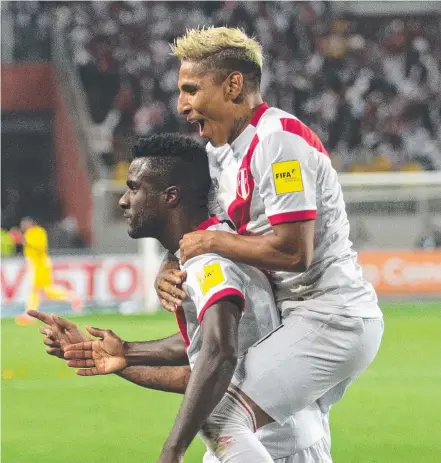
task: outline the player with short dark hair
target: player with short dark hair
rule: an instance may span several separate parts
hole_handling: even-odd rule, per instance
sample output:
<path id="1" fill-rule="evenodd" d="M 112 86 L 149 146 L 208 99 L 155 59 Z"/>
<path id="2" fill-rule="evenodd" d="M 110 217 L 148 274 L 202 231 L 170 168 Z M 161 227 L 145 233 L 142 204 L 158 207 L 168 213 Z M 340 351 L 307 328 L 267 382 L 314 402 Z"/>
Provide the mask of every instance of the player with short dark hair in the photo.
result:
<path id="1" fill-rule="evenodd" d="M 282 463 L 313 461 L 330 462 L 330 457 L 321 412 L 317 404 L 312 404 L 283 426 L 272 422 L 261 436 L 271 453 L 262 445 L 255 433 L 259 416 L 230 384 L 238 359 L 250 346 L 280 325 L 280 317 L 275 305 L 270 284 L 261 271 L 242 264 L 236 264 L 215 254 L 206 254 L 187 261 L 183 268 L 188 275 L 184 288 L 190 295 L 176 315 L 181 335 L 151 342 L 141 350 L 139 345 L 134 347 L 131 358 L 146 365 L 176 366 L 189 362 L 192 371 L 185 389 L 185 396 L 170 436 L 163 449 L 160 462 L 178 463 L 197 432 L 218 460 L 240 463 L 247 461 L 272 462 L 274 458 Z M 178 135 L 162 134 L 139 140 L 134 149 L 134 158 L 129 168 L 126 191 L 119 202 L 127 219 L 129 235 L 134 238 L 152 237 L 157 239 L 170 251 L 178 254 L 180 237 L 193 230 L 219 230 L 229 233 L 235 233 L 215 217 L 209 218 L 207 198 L 210 185 L 207 159 L 204 148 L 195 141 Z M 106 341 L 115 341 L 108 332 L 92 329 L 91 334 L 103 336 L 103 341 L 87 342 L 65 347 L 65 357 L 71 359 L 70 366 L 81 367 L 79 374 L 89 376 L 114 372 L 114 368 L 125 368 L 125 356 L 130 357 L 130 345 L 122 358 L 122 352 L 115 356 L 109 354 L 109 349 L 100 349 Z M 221 430 L 232 428 L 244 420 L 253 430 L 225 440 Z M 128 379 L 140 383 L 139 372 L 129 374 Z"/>

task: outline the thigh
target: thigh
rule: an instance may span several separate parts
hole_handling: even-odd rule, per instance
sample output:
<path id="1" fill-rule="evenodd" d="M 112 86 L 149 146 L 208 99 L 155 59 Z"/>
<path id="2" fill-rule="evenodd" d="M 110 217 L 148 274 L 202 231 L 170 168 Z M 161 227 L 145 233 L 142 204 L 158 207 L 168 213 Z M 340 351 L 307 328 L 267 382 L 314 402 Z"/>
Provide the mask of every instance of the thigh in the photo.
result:
<path id="1" fill-rule="evenodd" d="M 332 459 L 330 449 L 325 438 L 322 439 L 310 447 L 304 450 L 298 452 L 286 458 L 279 460 L 273 460 L 277 463 L 332 463 Z"/>
<path id="2" fill-rule="evenodd" d="M 233 382 L 276 421 L 282 424 L 293 414 L 319 399 L 335 386 L 349 378 L 355 378 L 370 363 L 378 349 L 380 329 L 370 331 L 367 337 L 363 319 L 320 314 L 309 312 L 290 316 L 284 321 L 284 325 L 270 336 L 252 347 L 240 361 Z"/>

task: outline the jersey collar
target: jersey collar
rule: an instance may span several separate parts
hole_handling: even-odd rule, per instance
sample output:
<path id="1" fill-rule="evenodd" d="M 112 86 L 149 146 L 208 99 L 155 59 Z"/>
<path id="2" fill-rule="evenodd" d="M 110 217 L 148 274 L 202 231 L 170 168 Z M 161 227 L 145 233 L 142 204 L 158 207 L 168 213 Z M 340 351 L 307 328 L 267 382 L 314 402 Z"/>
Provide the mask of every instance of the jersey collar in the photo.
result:
<path id="1" fill-rule="evenodd" d="M 262 104 L 257 107 L 252 118 L 249 124 L 255 127 L 257 126 L 262 116 L 267 109 L 269 109 L 268 103 L 264 102 Z"/>
<path id="2" fill-rule="evenodd" d="M 266 102 L 264 102 L 257 107 L 250 122 L 245 129 L 230 145 L 234 153 L 244 150 L 249 144 L 252 138 L 256 132 L 256 127 L 263 115 L 269 107 Z"/>

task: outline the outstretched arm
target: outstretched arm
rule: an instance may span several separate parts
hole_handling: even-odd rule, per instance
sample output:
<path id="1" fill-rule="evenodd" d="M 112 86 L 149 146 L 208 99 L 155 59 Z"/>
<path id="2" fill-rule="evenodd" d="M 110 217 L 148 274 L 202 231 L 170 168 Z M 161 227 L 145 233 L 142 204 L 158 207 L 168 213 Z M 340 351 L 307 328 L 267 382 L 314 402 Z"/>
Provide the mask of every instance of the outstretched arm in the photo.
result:
<path id="1" fill-rule="evenodd" d="M 237 333 L 241 312 L 241 304 L 236 298 L 232 297 L 217 302 L 207 310 L 201 323 L 202 345 L 192 372 L 182 404 L 169 437 L 164 446 L 160 461 L 177 461 L 181 458 L 203 424 L 225 393 L 230 382 L 237 362 L 238 342 Z"/>
<path id="2" fill-rule="evenodd" d="M 188 365 L 188 358 L 185 351 L 185 344 L 180 334 L 173 335 L 162 340 L 131 343 L 125 342 L 110 330 L 87 327 L 87 332 L 101 339 L 68 345 L 64 348 L 64 358 L 68 360 L 68 366 L 79 369 L 76 373 L 81 376 L 87 376 L 104 375 L 118 372 L 127 367 L 135 365 L 158 366 L 171 366 Z"/>
<path id="3" fill-rule="evenodd" d="M 185 349 L 185 344 L 181 334 L 177 333 L 168 337 L 158 340 L 139 342 L 125 342 L 124 355 L 128 366 L 135 365 L 162 366 L 177 366 L 188 365 L 188 358 Z"/>
<path id="4" fill-rule="evenodd" d="M 119 376 L 133 383 L 146 388 L 167 392 L 170 392 L 184 394 L 189 380 L 191 371 L 189 366 L 162 366 L 158 367 L 142 366 L 129 366 L 116 373 Z"/>
<path id="5" fill-rule="evenodd" d="M 168 392 L 172 392 L 184 394 L 190 374 L 190 366 L 168 366 L 160 367 L 138 366 L 128 366 L 115 373 L 119 376 L 127 380 L 143 387 Z M 64 352 L 63 348 L 72 343 L 90 343 L 89 339 L 84 333 L 80 331 L 76 325 L 63 318 L 37 311 L 32 310 L 27 313 L 32 316 L 38 319 L 46 324 L 46 326 L 40 326 L 40 331 L 45 337 L 43 343 L 48 346 L 47 353 L 55 356 L 64 359 Z M 87 367 L 96 367 L 95 363 L 91 364 L 91 359 L 84 358 L 81 360 L 75 360 L 78 362 L 77 367 L 83 368 L 83 375 L 88 376 L 92 374 L 92 368 L 84 369 Z M 135 358 L 142 361 L 142 346 L 148 347 L 152 342 L 134 343 Z M 114 334 L 113 338 L 121 343 L 121 352 L 123 352 L 123 341 Z M 114 353 L 119 352 L 116 346 Z M 180 344 L 177 339 L 176 347 Z"/>

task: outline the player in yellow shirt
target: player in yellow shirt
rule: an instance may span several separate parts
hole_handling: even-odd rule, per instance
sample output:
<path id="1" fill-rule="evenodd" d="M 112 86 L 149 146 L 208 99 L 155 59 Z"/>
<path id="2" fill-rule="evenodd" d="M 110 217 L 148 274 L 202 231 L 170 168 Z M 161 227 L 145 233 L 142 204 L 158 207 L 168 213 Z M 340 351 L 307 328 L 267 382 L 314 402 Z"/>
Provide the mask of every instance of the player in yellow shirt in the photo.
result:
<path id="1" fill-rule="evenodd" d="M 38 225 L 34 219 L 28 218 L 23 218 L 20 224 L 20 230 L 17 229 L 11 230 L 10 235 L 15 242 L 23 245 L 23 252 L 31 273 L 32 285 L 26 304 L 26 310 L 32 309 L 37 310 L 40 302 L 40 297 L 42 293 L 49 299 L 61 300 L 70 302 L 74 311 L 80 311 L 82 307 L 82 302 L 78 294 L 73 291 L 68 290 L 61 286 L 55 285 L 53 281 L 51 260 L 48 255 L 48 247 L 47 234 L 44 228 Z M 24 325 L 32 323 L 36 320 L 25 313 L 16 317 L 16 323 L 19 325 Z"/>

